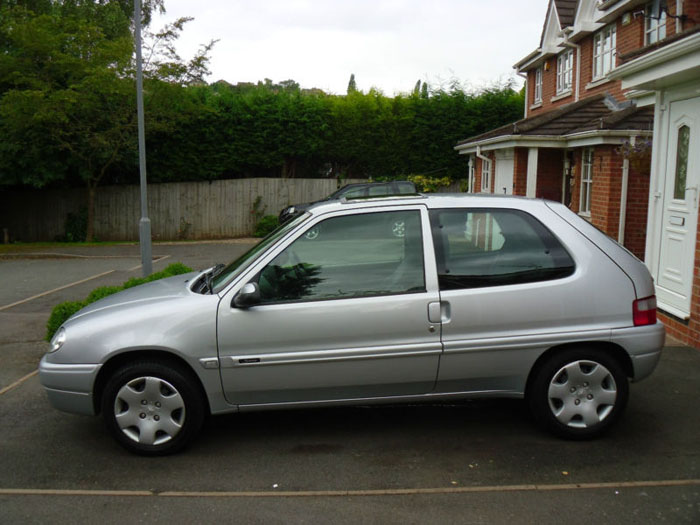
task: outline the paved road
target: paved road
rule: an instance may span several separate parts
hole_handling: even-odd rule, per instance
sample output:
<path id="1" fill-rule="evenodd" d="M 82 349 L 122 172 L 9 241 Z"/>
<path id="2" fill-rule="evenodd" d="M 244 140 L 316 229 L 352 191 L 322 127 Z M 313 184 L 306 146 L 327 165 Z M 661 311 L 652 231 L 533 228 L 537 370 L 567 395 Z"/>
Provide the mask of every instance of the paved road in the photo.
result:
<path id="1" fill-rule="evenodd" d="M 70 249 L 70 254 L 89 259 L 41 255 L 0 259 L 0 401 L 0 521 L 73 523 L 80 521 L 171 523 L 225 520 L 244 523 L 310 523 L 330 521 L 340 523 L 555 523 L 574 521 L 605 523 L 700 523 L 700 412 L 695 401 L 700 398 L 700 352 L 686 347 L 668 347 L 654 376 L 631 387 L 631 400 L 623 423 L 605 439 L 583 443 L 560 441 L 535 429 L 521 401 L 497 400 L 406 406 L 360 407 L 231 415 L 209 419 L 201 436 L 187 452 L 168 458 L 140 458 L 124 452 L 107 434 L 100 419 L 62 414 L 50 408 L 33 370 L 47 345 L 42 339 L 49 310 L 57 301 L 81 299 L 97 285 L 118 283 L 139 274 L 137 246 Z M 154 256 L 170 256 L 155 264 L 156 270 L 176 260 L 200 269 L 238 256 L 250 243 L 154 245 Z M 104 275 L 7 308 L 9 304 L 109 271 Z"/>

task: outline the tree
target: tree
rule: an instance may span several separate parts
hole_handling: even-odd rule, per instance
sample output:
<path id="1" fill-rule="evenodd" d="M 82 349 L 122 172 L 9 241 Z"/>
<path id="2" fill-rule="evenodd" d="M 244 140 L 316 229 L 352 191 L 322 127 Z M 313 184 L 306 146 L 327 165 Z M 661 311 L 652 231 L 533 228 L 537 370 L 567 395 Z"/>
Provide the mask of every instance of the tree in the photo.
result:
<path id="1" fill-rule="evenodd" d="M 413 90 L 413 95 L 415 96 L 419 96 L 421 87 L 421 80 L 419 79 L 416 83 Z"/>
<path id="2" fill-rule="evenodd" d="M 129 12 L 130 0 L 116 2 L 64 0 L 52 2 L 46 12 L 35 14 L 21 5 L 0 6 L 0 164 L 0 184 L 28 184 L 39 188 L 56 181 L 82 181 L 87 190 L 87 241 L 94 237 L 94 210 L 96 190 L 111 168 L 119 164 L 136 169 L 136 124 L 133 51 Z M 213 43 L 206 46 L 188 63 L 183 63 L 171 46 L 187 19 L 181 19 L 155 36 L 150 55 L 154 59 L 147 71 L 152 88 L 147 91 L 153 96 L 161 92 L 154 84 L 164 81 L 185 84 L 200 83 L 207 70 L 208 53 Z M 163 5 L 161 0 L 146 2 L 146 20 L 150 15 L 150 9 Z"/>
<path id="3" fill-rule="evenodd" d="M 354 73 L 352 74 L 351 74 L 347 89 L 347 94 L 351 94 L 357 92 L 355 77 Z"/>

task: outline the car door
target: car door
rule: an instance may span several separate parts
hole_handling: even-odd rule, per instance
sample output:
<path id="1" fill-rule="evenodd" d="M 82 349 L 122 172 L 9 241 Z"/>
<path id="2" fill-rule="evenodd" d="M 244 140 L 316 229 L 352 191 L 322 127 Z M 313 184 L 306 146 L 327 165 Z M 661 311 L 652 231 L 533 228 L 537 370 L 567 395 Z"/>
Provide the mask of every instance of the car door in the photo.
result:
<path id="1" fill-rule="evenodd" d="M 226 399 L 235 404 L 292 403 L 429 393 L 434 387 L 441 350 L 439 316 L 430 323 L 428 311 L 439 304 L 433 247 L 430 242 L 429 223 L 425 206 L 410 206 L 338 212 L 311 222 L 290 241 L 274 250 L 255 266 L 224 295 L 218 311 L 218 340 L 221 376 Z M 233 298 L 244 284 L 255 282 L 260 292 L 260 303 L 246 308 L 232 306 Z M 398 238 L 390 229 L 395 220 L 404 220 L 406 233 Z"/>
<path id="2" fill-rule="evenodd" d="M 629 326 L 631 305 L 634 292 L 631 282 L 610 259 L 566 225 L 564 221 L 540 206 L 541 212 L 537 217 L 523 210 L 504 208 L 460 208 L 431 210 L 443 317 L 442 334 L 444 349 L 436 391 L 445 392 L 503 392 L 511 395 L 524 392 L 527 375 L 536 359 L 547 349 L 560 344 L 591 340 L 609 340 L 611 328 Z"/>

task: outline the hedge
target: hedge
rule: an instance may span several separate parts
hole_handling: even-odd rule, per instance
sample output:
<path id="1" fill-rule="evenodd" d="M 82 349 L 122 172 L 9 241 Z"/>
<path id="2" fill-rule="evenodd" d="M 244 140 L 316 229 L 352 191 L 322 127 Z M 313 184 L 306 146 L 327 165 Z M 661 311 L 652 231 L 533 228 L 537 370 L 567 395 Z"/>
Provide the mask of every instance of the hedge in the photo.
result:
<path id="1" fill-rule="evenodd" d="M 69 301 L 58 304 L 53 309 L 47 324 L 46 340 L 50 341 L 54 334 L 65 321 L 74 314 L 84 307 L 100 299 L 129 288 L 152 281 L 181 274 L 188 273 L 194 270 L 178 262 L 168 266 L 163 270 L 152 274 L 144 278 L 132 278 L 123 283 L 121 286 L 104 286 L 96 288 L 82 301 Z"/>

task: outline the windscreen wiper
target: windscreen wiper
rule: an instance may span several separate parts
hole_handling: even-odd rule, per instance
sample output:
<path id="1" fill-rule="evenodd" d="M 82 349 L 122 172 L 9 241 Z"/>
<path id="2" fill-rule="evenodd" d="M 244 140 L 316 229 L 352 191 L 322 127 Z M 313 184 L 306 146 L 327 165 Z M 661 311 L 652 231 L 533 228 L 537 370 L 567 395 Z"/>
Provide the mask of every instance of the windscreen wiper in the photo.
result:
<path id="1" fill-rule="evenodd" d="M 205 274 L 205 280 L 206 286 L 210 294 L 213 294 L 213 278 L 225 268 L 226 264 L 219 263 L 210 270 Z"/>

